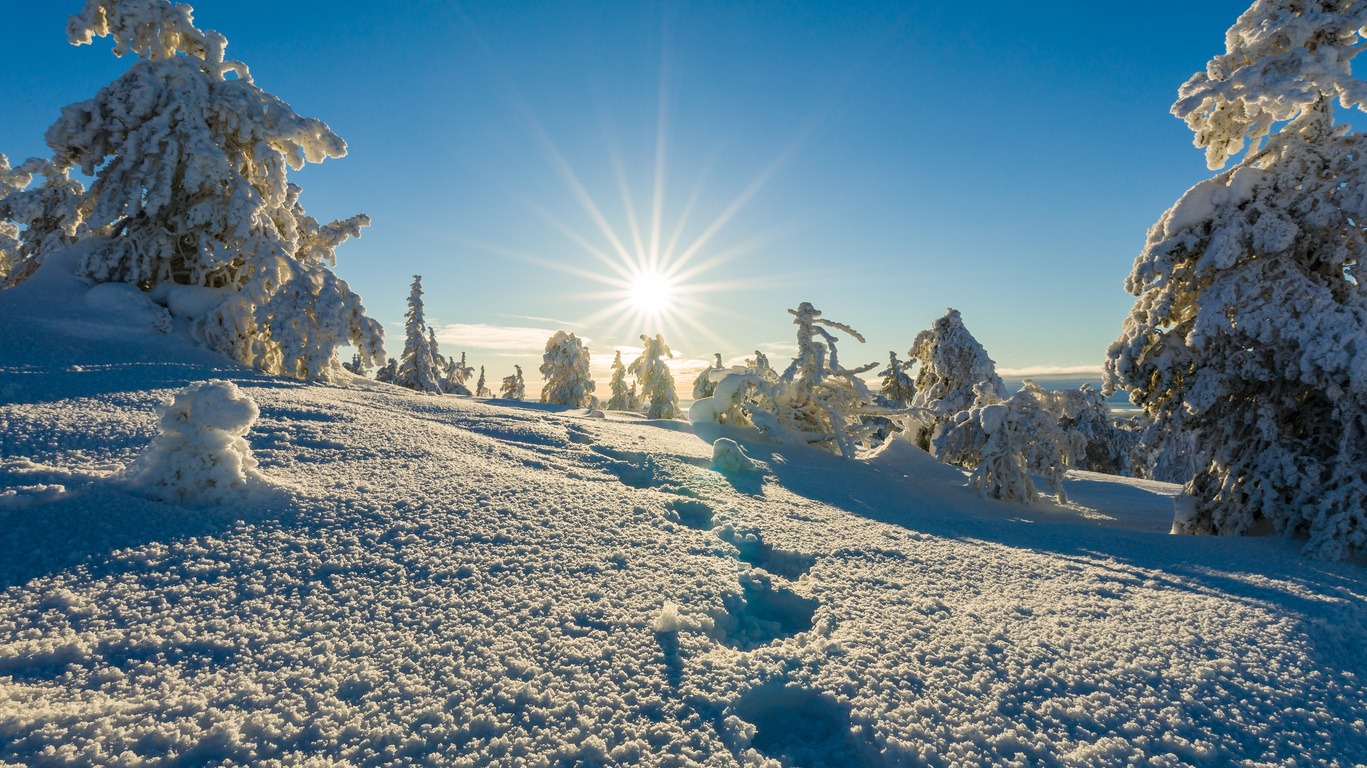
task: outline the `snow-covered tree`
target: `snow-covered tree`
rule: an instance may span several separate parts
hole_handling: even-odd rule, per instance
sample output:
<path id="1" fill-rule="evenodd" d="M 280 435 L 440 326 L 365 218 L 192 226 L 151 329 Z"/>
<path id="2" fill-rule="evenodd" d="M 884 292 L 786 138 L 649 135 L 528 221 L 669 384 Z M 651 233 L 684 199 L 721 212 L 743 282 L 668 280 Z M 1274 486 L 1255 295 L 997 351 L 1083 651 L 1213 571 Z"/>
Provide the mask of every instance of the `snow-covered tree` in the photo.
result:
<path id="1" fill-rule="evenodd" d="M 628 373 L 635 376 L 640 388 L 640 398 L 644 403 L 646 417 L 653 419 L 675 419 L 680 417 L 679 408 L 672 373 L 663 358 L 672 358 L 672 354 L 661 333 L 652 338 L 646 335 L 641 336 L 643 347 L 641 354 L 628 368 Z"/>
<path id="2" fill-rule="evenodd" d="M 626 367 L 622 361 L 620 350 L 617 350 L 612 365 L 612 376 L 610 382 L 610 398 L 605 407 L 610 410 L 625 411 L 635 411 L 640 409 L 640 404 L 636 394 L 634 381 L 628 385 Z"/>
<path id="3" fill-rule="evenodd" d="M 976 406 L 955 414 L 936 438 L 936 455 L 945 461 L 972 469 L 969 482 L 986 496 L 1032 502 L 1039 497 L 1031 475 L 1042 476 L 1061 503 L 1067 500 L 1062 485 L 1069 457 L 1082 450 L 1082 437 L 1076 433 L 1068 433 L 1061 427 L 1053 394 L 1046 392 L 1033 381 L 1027 380 L 1021 390 L 1004 402 Z"/>
<path id="4" fill-rule="evenodd" d="M 352 360 L 348 362 L 343 362 L 341 367 L 354 374 L 360 376 L 367 376 L 369 369 L 363 358 L 358 353 L 353 355 Z"/>
<path id="5" fill-rule="evenodd" d="M 475 395 L 482 398 L 488 398 L 493 396 L 492 392 L 486 385 L 486 379 L 484 366 L 480 366 Z"/>
<path id="6" fill-rule="evenodd" d="M 906 372 L 907 364 L 899 361 L 895 351 L 890 351 L 888 367 L 879 373 L 881 384 L 878 394 L 886 405 L 893 408 L 904 408 L 910 405 L 915 393 L 915 385 L 913 379 Z"/>
<path id="7" fill-rule="evenodd" d="M 370 365 L 382 361 L 382 326 L 366 316 L 357 295 L 328 269 L 335 263 L 334 249 L 370 222 L 364 215 L 322 226 L 299 205 L 299 187 L 286 181 L 286 169 L 345 155 L 345 143 L 321 121 L 298 116 L 284 101 L 256 86 L 245 64 L 224 59 L 226 40 L 219 33 L 195 28 L 189 6 L 164 0 L 87 0 L 82 11 L 67 23 L 72 44 L 89 44 L 97 37 L 112 37 L 116 55 L 135 54 L 140 60 L 90 100 L 68 106 L 44 136 L 54 155 L 47 185 L 56 219 L 47 231 L 61 239 L 82 231 L 104 238 L 81 260 L 80 271 L 92 280 L 137 283 L 160 301 L 175 291 L 196 293 L 197 301 L 168 301 L 173 307 L 205 307 L 189 318 L 196 338 L 210 348 L 271 374 L 315 378 L 333 369 L 336 347 L 350 341 Z M 83 193 L 65 175 L 72 167 L 95 180 Z M 76 203 L 74 221 L 62 196 L 71 192 Z M 17 216 L 12 201 L 4 218 Z"/>
<path id="8" fill-rule="evenodd" d="M 867 438 L 863 415 L 874 399 L 858 375 L 872 369 L 876 363 L 849 370 L 841 365 L 836 344 L 838 340 L 827 328 L 839 330 L 863 343 L 863 336 L 849 326 L 826 319 L 810 303 L 805 302 L 788 311 L 797 327 L 798 354 L 781 376 L 776 376 L 760 352 L 745 371 L 735 371 L 721 377 L 710 400 L 701 400 L 689 414 L 694 418 L 744 426 L 749 424 L 780 439 L 794 439 L 824 447 L 844 457 L 854 458 L 859 443 Z"/>
<path id="9" fill-rule="evenodd" d="M 441 394 L 442 390 L 442 381 L 430 337 L 426 332 L 421 283 L 421 276 L 415 275 L 410 291 L 406 316 L 405 343 L 393 384 L 420 392 Z"/>
<path id="10" fill-rule="evenodd" d="M 503 379 L 501 385 L 500 398 L 508 400 L 525 400 L 525 384 L 522 370 L 520 365 L 515 365 L 515 373 Z"/>
<path id="11" fill-rule="evenodd" d="M 1005 388 L 985 350 L 966 328 L 958 311 L 950 307 L 946 315 L 933 322 L 930 328 L 919 333 L 910 348 L 908 365 L 919 364 L 914 386 L 915 390 L 911 405 L 924 413 L 923 423 L 912 428 L 914 441 L 924 449 L 933 450 L 934 439 L 946 423 L 956 414 L 975 406 L 982 406 L 1003 401 L 1007 396 Z"/>
<path id="12" fill-rule="evenodd" d="M 1335 559 L 1367 549 L 1367 274 L 1362 255 L 1367 245 L 1367 141 L 1344 125 L 1335 125 L 1334 105 L 1367 111 L 1367 84 L 1353 77 L 1351 64 L 1366 39 L 1367 4 L 1353 0 L 1259 0 L 1226 32 L 1226 49 L 1184 85 L 1172 111 L 1188 123 L 1213 170 L 1247 146 L 1247 153 L 1231 168 L 1193 187 L 1153 225 L 1125 287 L 1138 298 L 1107 358 L 1108 385 L 1122 389 L 1153 418 L 1155 431 L 1188 430 L 1203 460 L 1186 489 L 1195 502 L 1174 521 L 1175 532 L 1242 534 L 1264 518 L 1285 533 L 1308 537 L 1307 553 Z"/>
<path id="13" fill-rule="evenodd" d="M 448 359 L 443 374 L 443 383 L 444 391 L 452 394 L 471 395 L 466 383 L 475 370 L 466 364 L 466 353 L 462 352 L 459 361 L 455 360 L 454 356 Z"/>
<path id="14" fill-rule="evenodd" d="M 375 379 L 377 382 L 393 384 L 397 375 L 398 367 L 398 362 L 395 358 L 390 357 L 385 365 L 381 366 L 376 372 Z"/>
<path id="15" fill-rule="evenodd" d="M 694 400 L 712 396 L 715 386 L 714 375 L 720 379 L 720 372 L 725 371 L 720 353 L 715 353 L 715 362 L 711 367 L 703 369 L 696 378 L 693 384 L 693 396 Z"/>
<path id="16" fill-rule="evenodd" d="M 1071 445 L 1070 466 L 1101 473 L 1129 476 L 1135 474 L 1135 456 L 1140 447 L 1140 433 L 1122 428 L 1115 423 L 1102 392 L 1090 384 L 1083 384 L 1079 389 L 1053 394 L 1061 426 L 1065 431 L 1078 437 Z"/>
<path id="17" fill-rule="evenodd" d="M 39 158 L 30 158 L 16 168 L 11 168 L 6 157 L 0 154 L 0 287 L 12 286 L 30 276 L 46 255 L 72 244 L 85 233 L 79 206 L 84 189 L 80 183 L 70 178 L 68 169 Z M 43 183 L 33 185 L 34 177 L 43 177 Z"/>
<path id="18" fill-rule="evenodd" d="M 546 380 L 540 398 L 542 403 L 565 405 L 583 408 L 595 407 L 597 400 L 592 393 L 596 386 L 590 374 L 590 355 L 588 350 L 574 334 L 558 331 L 547 341 L 540 370 Z"/>

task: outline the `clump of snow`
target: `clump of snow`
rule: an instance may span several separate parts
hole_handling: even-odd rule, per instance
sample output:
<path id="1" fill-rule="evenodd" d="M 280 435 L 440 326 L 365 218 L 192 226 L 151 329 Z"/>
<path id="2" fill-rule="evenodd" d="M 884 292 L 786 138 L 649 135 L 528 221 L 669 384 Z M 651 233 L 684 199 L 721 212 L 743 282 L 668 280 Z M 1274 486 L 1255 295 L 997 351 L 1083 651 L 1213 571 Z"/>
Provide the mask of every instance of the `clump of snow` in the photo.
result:
<path id="1" fill-rule="evenodd" d="M 725 474 L 756 471 L 758 467 L 737 442 L 729 438 L 722 437 L 714 441 L 712 467 L 718 471 Z"/>
<path id="2" fill-rule="evenodd" d="M 683 631 L 709 631 L 714 627 L 714 621 L 708 616 L 690 617 L 680 613 L 680 608 L 678 604 L 672 601 L 665 601 L 652 626 L 655 633 L 677 633 Z"/>
<path id="3" fill-rule="evenodd" d="M 166 502 L 198 506 L 219 504 L 241 491 L 249 481 L 260 478 L 256 461 L 244 436 L 259 414 L 256 402 L 232 382 L 216 379 L 190 385 L 178 393 L 163 412 L 160 421 L 160 434 L 127 473 L 125 480 L 127 486 Z"/>

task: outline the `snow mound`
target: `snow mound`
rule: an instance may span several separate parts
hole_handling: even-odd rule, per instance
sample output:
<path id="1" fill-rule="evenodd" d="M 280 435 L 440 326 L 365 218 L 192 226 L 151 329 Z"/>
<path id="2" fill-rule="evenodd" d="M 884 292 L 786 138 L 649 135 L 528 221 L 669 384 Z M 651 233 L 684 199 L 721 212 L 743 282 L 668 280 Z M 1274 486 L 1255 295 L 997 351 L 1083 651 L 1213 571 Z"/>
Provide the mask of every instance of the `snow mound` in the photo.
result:
<path id="1" fill-rule="evenodd" d="M 713 444 L 713 468 L 725 474 L 756 471 L 758 467 L 735 440 L 723 437 L 716 440 Z"/>
<path id="2" fill-rule="evenodd" d="M 130 470 L 125 479 L 127 486 L 162 501 L 197 506 L 216 505 L 239 493 L 250 481 L 262 477 L 256 470 L 257 463 L 244 436 L 260 413 L 255 401 L 231 382 L 215 379 L 194 383 L 177 393 L 160 418 L 160 434 Z"/>

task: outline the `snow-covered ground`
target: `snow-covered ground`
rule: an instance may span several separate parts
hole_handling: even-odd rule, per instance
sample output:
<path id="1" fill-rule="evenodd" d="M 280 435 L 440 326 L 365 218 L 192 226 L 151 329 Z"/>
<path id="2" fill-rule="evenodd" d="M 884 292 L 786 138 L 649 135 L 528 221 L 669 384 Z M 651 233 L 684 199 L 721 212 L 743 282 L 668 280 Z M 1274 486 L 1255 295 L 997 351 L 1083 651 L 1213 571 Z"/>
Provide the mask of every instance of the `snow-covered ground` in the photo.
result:
<path id="1" fill-rule="evenodd" d="M 1309 561 L 1280 536 L 1233 539 L 1168 536 L 1174 486 L 1075 473 L 1068 508 L 985 501 L 964 486 L 964 475 L 901 443 L 863 464 L 800 448 L 741 441 L 760 469 L 725 474 L 712 470 L 713 438 L 684 424 L 526 404 L 419 395 L 358 379 L 343 386 L 316 386 L 260 377 L 153 327 L 166 319 L 129 286 L 89 287 L 64 272 L 70 253 L 0 299 L 0 692 L 0 765 L 764 765 L 820 766 L 1361 764 L 1367 761 L 1367 582 L 1362 564 Z M 189 382 L 230 379 L 259 404 L 260 416 L 246 436 L 264 477 L 220 506 L 190 509 L 150 499 L 121 474 L 155 438 L 160 407 Z"/>

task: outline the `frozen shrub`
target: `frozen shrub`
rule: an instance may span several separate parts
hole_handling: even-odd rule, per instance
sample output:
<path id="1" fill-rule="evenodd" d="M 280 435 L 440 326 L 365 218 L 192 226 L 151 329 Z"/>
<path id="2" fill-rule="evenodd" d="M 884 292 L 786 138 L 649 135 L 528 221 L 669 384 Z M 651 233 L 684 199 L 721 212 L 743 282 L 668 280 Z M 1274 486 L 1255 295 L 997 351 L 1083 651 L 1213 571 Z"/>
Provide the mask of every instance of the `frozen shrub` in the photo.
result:
<path id="1" fill-rule="evenodd" d="M 192 383 L 177 394 L 161 415 L 159 435 L 125 474 L 127 486 L 162 501 L 193 506 L 220 504 L 238 494 L 251 481 L 262 477 L 256 470 L 257 464 L 244 437 L 259 414 L 256 403 L 233 383 L 221 380 Z"/>

